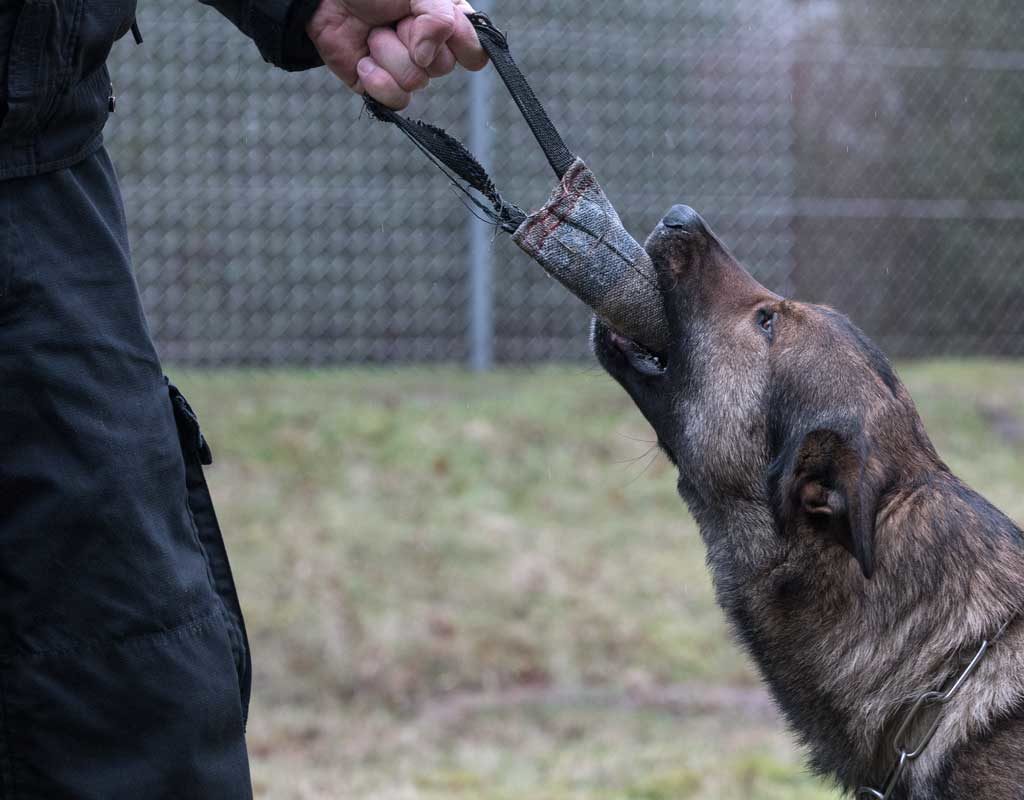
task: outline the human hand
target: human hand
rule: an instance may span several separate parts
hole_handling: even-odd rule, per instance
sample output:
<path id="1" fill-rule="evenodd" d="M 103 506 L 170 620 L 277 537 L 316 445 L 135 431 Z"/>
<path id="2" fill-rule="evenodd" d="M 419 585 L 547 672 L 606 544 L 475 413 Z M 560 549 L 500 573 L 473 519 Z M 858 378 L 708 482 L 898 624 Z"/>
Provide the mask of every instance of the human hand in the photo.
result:
<path id="1" fill-rule="evenodd" d="M 470 70 L 480 70 L 488 61 L 473 27 L 465 15 L 474 10 L 466 0 L 322 0 L 306 26 L 307 34 L 327 66 L 356 93 L 366 92 L 383 104 L 400 110 L 409 104 L 412 93 L 427 86 L 430 78 L 442 76 L 452 72 L 457 63 Z"/>

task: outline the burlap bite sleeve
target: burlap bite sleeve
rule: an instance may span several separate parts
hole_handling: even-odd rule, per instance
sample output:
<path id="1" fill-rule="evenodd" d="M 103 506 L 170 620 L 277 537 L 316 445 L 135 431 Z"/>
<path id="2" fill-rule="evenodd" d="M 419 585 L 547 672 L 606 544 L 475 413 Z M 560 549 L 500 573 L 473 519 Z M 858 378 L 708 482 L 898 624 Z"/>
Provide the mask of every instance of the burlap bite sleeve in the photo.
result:
<path id="1" fill-rule="evenodd" d="M 513 240 L 551 275 L 585 303 L 612 328 L 656 352 L 665 353 L 668 345 L 668 326 L 653 264 L 643 247 L 629 235 L 595 177 L 582 160 L 577 159 L 566 173 L 546 204 L 528 217 L 513 234 Z"/>

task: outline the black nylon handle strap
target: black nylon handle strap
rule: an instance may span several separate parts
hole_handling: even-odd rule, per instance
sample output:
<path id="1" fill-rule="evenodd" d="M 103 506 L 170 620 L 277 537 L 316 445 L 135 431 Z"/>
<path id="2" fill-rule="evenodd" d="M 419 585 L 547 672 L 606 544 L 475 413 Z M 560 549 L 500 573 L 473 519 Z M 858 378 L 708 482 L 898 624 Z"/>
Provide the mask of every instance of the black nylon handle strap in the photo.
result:
<path id="1" fill-rule="evenodd" d="M 491 221 L 510 233 L 515 232 L 526 218 L 525 212 L 502 198 L 486 170 L 464 145 L 442 129 L 421 121 L 408 119 L 364 94 L 365 107 L 373 118 L 396 126 L 447 175 L 454 185 Z M 482 46 L 521 112 L 557 177 L 561 179 L 576 159 L 566 146 L 511 55 L 506 35 L 494 26 L 483 12 L 466 15 L 477 32 Z M 469 190 L 473 190 L 490 202 L 490 209 Z"/>
<path id="2" fill-rule="evenodd" d="M 481 44 L 530 128 L 557 177 L 561 179 L 576 159 L 575 155 L 568 149 L 525 77 L 512 57 L 506 35 L 495 26 L 486 14 L 478 12 L 466 15 L 477 32 Z"/>
<path id="3" fill-rule="evenodd" d="M 378 102 L 368 95 L 364 95 L 365 107 L 375 119 L 395 125 L 444 173 L 458 190 L 493 222 L 510 233 L 516 230 L 526 218 L 526 212 L 503 199 L 486 170 L 464 145 L 442 129 L 421 121 L 408 119 Z M 490 209 L 468 190 L 467 186 L 483 196 L 490 204 Z"/>

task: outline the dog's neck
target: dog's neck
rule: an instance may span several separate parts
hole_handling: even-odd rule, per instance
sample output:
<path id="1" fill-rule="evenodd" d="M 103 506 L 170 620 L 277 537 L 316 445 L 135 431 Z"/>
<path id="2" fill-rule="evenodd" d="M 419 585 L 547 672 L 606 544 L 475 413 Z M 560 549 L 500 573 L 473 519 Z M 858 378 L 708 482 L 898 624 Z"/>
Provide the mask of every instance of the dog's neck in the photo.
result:
<path id="1" fill-rule="evenodd" d="M 926 690 L 940 688 L 956 668 L 955 657 L 974 648 L 1024 605 L 1024 535 L 1010 520 L 947 472 L 939 470 L 926 481 L 893 494 L 878 513 L 876 575 L 866 580 L 852 557 L 839 546 L 802 537 L 785 537 L 776 532 L 770 510 L 756 501 L 734 502 L 715 509 L 694 509 L 703 531 L 731 532 L 715 539 L 705 536 L 717 595 L 745 646 L 751 652 L 796 733 L 808 744 L 814 767 L 850 788 L 881 781 L 892 764 L 892 736 L 910 700 Z M 909 778 L 920 785 L 937 778 L 946 755 L 1024 697 L 1024 625 L 1017 625 L 972 677 L 971 682 L 948 708 L 926 756 L 915 764 Z"/>

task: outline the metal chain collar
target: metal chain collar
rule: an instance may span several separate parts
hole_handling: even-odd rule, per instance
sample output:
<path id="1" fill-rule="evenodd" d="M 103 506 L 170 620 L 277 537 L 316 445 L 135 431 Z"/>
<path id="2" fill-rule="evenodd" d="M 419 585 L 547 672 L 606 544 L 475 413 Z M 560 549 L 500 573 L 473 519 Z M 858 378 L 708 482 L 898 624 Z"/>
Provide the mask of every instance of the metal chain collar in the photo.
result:
<path id="1" fill-rule="evenodd" d="M 908 711 L 894 738 L 894 745 L 898 758 L 881 790 L 861 786 L 855 796 L 858 800 L 890 800 L 908 765 L 920 757 L 933 738 L 942 720 L 941 709 L 955 697 L 971 675 L 977 668 L 991 647 L 1000 640 L 1010 624 L 1018 618 L 1019 614 L 1015 614 L 1007 620 L 992 639 L 983 641 L 979 648 L 969 663 L 955 679 L 950 687 L 944 691 L 927 691 L 920 695 Z M 924 709 L 939 706 L 939 711 L 930 727 L 926 730 L 913 748 L 905 747 L 903 743 L 904 736 Z"/>

